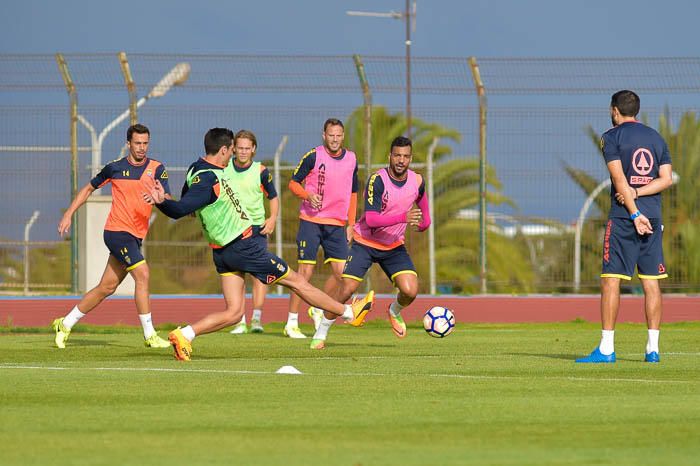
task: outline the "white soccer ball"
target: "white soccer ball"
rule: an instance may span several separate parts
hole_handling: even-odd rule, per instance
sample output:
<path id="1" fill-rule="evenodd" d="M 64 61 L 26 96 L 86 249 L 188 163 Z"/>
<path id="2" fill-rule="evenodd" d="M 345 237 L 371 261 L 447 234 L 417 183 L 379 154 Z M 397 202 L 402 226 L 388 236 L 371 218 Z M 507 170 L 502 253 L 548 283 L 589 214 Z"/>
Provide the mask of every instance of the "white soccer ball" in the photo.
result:
<path id="1" fill-rule="evenodd" d="M 444 307 L 436 306 L 429 309 L 425 314 L 423 318 L 423 326 L 427 333 L 432 337 L 441 338 L 445 337 L 451 333 L 455 326 L 455 317 L 451 310 Z"/>

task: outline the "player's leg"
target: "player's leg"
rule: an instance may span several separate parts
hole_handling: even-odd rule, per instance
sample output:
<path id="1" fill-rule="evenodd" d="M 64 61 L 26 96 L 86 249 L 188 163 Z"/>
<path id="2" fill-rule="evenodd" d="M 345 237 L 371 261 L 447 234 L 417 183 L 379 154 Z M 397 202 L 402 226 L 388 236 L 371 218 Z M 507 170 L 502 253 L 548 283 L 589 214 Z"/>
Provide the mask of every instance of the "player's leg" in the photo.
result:
<path id="1" fill-rule="evenodd" d="M 314 271 L 316 263 L 316 258 L 321 239 L 321 226 L 312 222 L 300 220 L 299 228 L 296 239 L 298 255 L 298 272 L 306 281 L 310 281 Z M 302 299 L 297 295 L 292 293 L 290 296 L 288 318 L 283 333 L 291 338 L 307 338 L 299 329 L 298 316 L 299 310 L 302 304 Z"/>
<path id="2" fill-rule="evenodd" d="M 246 321 L 245 310 L 245 298 L 241 300 L 241 319 L 237 324 L 233 326 L 233 329 L 229 333 L 234 335 L 241 334 L 248 334 L 248 329 Z M 244 291 L 245 289 L 245 274 L 240 274 L 244 279 Z M 257 280 L 253 280 L 253 285 L 254 287 L 256 282 L 257 284 Z"/>
<path id="3" fill-rule="evenodd" d="M 251 333 L 263 333 L 264 329 L 262 325 L 262 317 L 263 307 L 268 290 L 268 286 L 258 280 L 253 280 L 252 291 L 253 312 L 251 322 Z"/>
<path id="4" fill-rule="evenodd" d="M 380 266 L 398 290 L 396 298 L 388 307 L 387 314 L 393 333 L 399 338 L 403 338 L 407 335 L 407 330 L 405 322 L 401 315 L 401 311 L 415 300 L 418 292 L 418 280 L 414 265 L 405 247 L 401 245 L 389 251 L 374 251 Z"/>
<path id="5" fill-rule="evenodd" d="M 604 238 L 601 280 L 601 299 L 600 304 L 602 329 L 600 343 L 589 356 L 576 359 L 576 363 L 611 363 L 616 361 L 614 346 L 614 332 L 620 301 L 620 280 L 631 280 L 639 253 L 638 235 L 632 221 L 625 218 L 610 218 L 607 224 Z"/>
<path id="6" fill-rule="evenodd" d="M 660 361 L 659 352 L 659 337 L 662 314 L 662 294 L 660 286 L 660 280 L 668 277 L 663 255 L 662 244 L 663 227 L 658 219 L 651 219 L 653 233 L 642 238 L 640 256 L 637 264 L 639 277 L 643 287 L 645 298 L 645 311 L 648 330 L 648 338 L 645 350 L 645 361 L 655 363 Z"/>
<path id="7" fill-rule="evenodd" d="M 310 345 L 310 348 L 316 350 L 325 348 L 325 342 L 327 339 L 330 328 L 335 322 L 337 316 L 331 312 L 325 311 L 319 309 L 318 314 L 318 324 Z M 339 302 L 344 303 L 356 292 L 362 282 L 348 278 L 343 278 L 337 294 Z"/>
<path id="8" fill-rule="evenodd" d="M 323 247 L 325 259 L 324 264 L 330 264 L 331 268 L 331 273 L 324 283 L 323 291 L 335 299 L 338 299 L 338 293 L 341 287 L 342 275 L 349 252 L 345 227 L 330 225 L 321 225 L 321 246 Z M 308 313 L 314 322 L 315 330 L 320 324 L 323 310 L 312 306 L 308 308 Z"/>
<path id="9" fill-rule="evenodd" d="M 191 343 L 196 336 L 214 332 L 221 329 L 239 322 L 242 314 L 242 310 L 241 301 L 245 299 L 244 279 L 239 273 L 227 272 L 225 273 L 220 273 L 222 289 L 225 301 L 225 310 L 210 314 L 201 319 L 193 324 L 175 330 L 170 333 L 169 339 L 175 351 L 175 357 L 180 360 L 190 360 L 192 349 Z"/>
<path id="10" fill-rule="evenodd" d="M 53 321 L 52 326 L 55 332 L 55 343 L 58 348 L 65 348 L 65 344 L 74 325 L 88 313 L 90 312 L 106 298 L 114 293 L 119 285 L 123 280 L 127 273 L 124 265 L 117 260 L 114 256 L 110 254 L 105 269 L 98 285 L 93 288 L 85 294 L 79 303 L 63 318 L 58 318 Z"/>
<path id="11" fill-rule="evenodd" d="M 358 243 L 353 243 L 346 259 L 340 286 L 336 293 L 336 297 L 339 302 L 344 303 L 356 292 L 373 262 L 370 253 L 370 248 Z M 325 348 L 325 343 L 329 331 L 337 316 L 327 311 L 323 312 L 317 312 L 318 318 L 318 325 L 310 346 L 311 349 L 321 349 Z"/>

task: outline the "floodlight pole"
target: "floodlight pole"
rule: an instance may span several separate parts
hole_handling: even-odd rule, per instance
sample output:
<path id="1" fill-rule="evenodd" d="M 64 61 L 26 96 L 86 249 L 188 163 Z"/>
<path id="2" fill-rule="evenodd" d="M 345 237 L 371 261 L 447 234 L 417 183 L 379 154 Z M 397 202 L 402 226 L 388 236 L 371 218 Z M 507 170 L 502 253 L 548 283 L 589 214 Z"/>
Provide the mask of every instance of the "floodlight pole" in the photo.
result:
<path id="1" fill-rule="evenodd" d="M 168 72 L 151 90 L 146 96 L 140 98 L 136 103 L 119 115 L 102 130 L 98 135 L 95 129 L 83 115 L 78 115 L 78 120 L 91 134 L 92 149 L 91 176 L 95 176 L 102 164 L 101 159 L 102 145 L 107 135 L 117 126 L 126 119 L 136 114 L 136 110 L 146 103 L 149 99 L 162 97 L 174 86 L 178 86 L 184 84 L 188 78 L 191 69 L 189 63 L 179 63 Z"/>
<path id="2" fill-rule="evenodd" d="M 412 132 L 411 88 L 411 29 L 415 29 L 416 5 L 416 1 L 413 2 L 413 10 L 411 11 L 410 0 L 405 0 L 405 11 L 401 12 L 390 11 L 385 13 L 377 12 L 351 11 L 346 11 L 346 15 L 353 16 L 376 17 L 399 19 L 404 19 L 406 31 L 405 41 L 406 53 L 405 57 L 406 69 L 406 110 L 407 132 L 407 137 L 411 138 Z"/>

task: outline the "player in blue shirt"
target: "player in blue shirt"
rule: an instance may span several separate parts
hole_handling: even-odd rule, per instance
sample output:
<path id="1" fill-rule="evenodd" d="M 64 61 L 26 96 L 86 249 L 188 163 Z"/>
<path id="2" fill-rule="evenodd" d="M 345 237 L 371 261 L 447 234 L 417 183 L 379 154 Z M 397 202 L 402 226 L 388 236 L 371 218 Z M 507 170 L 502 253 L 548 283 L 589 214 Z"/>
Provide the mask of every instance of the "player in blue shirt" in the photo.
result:
<path id="1" fill-rule="evenodd" d="M 631 280 L 636 266 L 645 296 L 645 309 L 648 328 L 648 339 L 645 355 L 645 362 L 659 362 L 658 340 L 662 309 L 662 299 L 659 280 L 668 277 L 663 257 L 662 242 L 663 226 L 661 222 L 661 192 L 672 185 L 672 170 L 670 154 L 666 143 L 659 133 L 635 120 L 640 107 L 640 99 L 633 91 L 623 90 L 612 95 L 610 110 L 613 128 L 604 133 L 601 139 L 601 147 L 612 181 L 611 191 L 612 203 L 604 237 L 601 282 L 601 304 L 602 336 L 600 344 L 590 355 L 577 359 L 577 363 L 614 363 L 616 359 L 614 348 L 614 329 L 619 308 L 620 292 L 620 280 Z"/>

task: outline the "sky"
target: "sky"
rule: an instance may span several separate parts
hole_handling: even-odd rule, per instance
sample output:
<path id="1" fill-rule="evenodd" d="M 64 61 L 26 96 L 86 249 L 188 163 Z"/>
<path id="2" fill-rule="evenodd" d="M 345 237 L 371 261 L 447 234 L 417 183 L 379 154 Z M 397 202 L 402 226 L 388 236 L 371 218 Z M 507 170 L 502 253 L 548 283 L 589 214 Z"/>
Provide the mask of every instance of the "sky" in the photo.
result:
<path id="1" fill-rule="evenodd" d="M 404 10 L 405 0 L 299 0 L 295 1 L 125 0 L 108 2 L 103 0 L 28 0 L 18 1 L 0 0 L 0 54 L 109 53 L 113 52 L 171 54 L 367 55 L 404 56 L 405 23 L 394 19 L 347 16 L 346 10 L 385 12 Z M 700 16 L 700 2 L 688 0 L 615 0 L 489 0 L 418 0 L 416 29 L 412 36 L 412 55 L 418 57 L 698 57 L 697 20 Z M 546 126 L 550 116 L 525 113 L 517 118 L 502 117 L 490 109 L 490 124 L 494 135 L 505 134 L 510 138 L 489 137 L 489 160 L 505 178 L 512 170 L 528 169 L 512 165 L 514 159 L 526 164 L 543 150 L 556 159 L 573 141 L 553 138 L 554 129 Z M 579 136 L 571 161 L 596 154 L 583 129 L 590 123 L 599 131 L 606 130 L 609 95 L 567 96 L 583 107 L 598 109 L 575 120 L 562 121 L 569 133 Z M 526 215 L 555 216 L 566 223 L 575 217 L 585 194 L 576 192 L 574 201 L 564 200 L 557 206 L 544 205 L 534 196 L 528 202 L 526 189 L 540 188 L 527 179 L 520 184 L 506 178 L 504 192 L 517 200 Z M 155 126 L 157 135 L 180 131 L 181 126 L 170 128 L 166 116 L 160 123 L 152 112 L 168 112 L 159 106 L 174 104 L 181 98 L 200 99 L 219 99 L 221 94 L 187 93 L 184 89 L 145 106 L 140 114 Z M 170 165 L 184 165 L 200 147 L 200 136 L 172 144 L 182 148 L 183 160 L 177 160 L 163 138 L 154 140 L 153 152 L 167 155 Z M 263 124 L 270 126 L 259 147 L 269 153 L 275 150 L 281 131 L 277 122 L 235 121 L 231 123 L 264 131 Z M 18 103 L 41 104 L 47 93 L 19 92 L 12 96 L 0 93 L 0 106 Z M 461 100 L 453 96 L 415 95 L 419 105 L 474 105 L 474 101 Z M 104 154 L 118 154 L 124 134 L 115 130 L 105 142 Z M 288 154 L 292 158 L 313 143 L 305 133 L 290 142 Z M 684 94 L 660 97 L 687 107 L 699 107 L 696 96 Z M 97 128 L 105 125 L 114 115 L 95 112 L 90 117 Z M 536 97 L 541 105 L 562 105 L 560 96 Z M 314 96 L 302 97 L 314 105 L 324 103 L 329 94 Z M 519 96 L 507 96 L 499 102 L 508 106 L 520 104 Z M 81 112 L 88 112 L 91 101 L 81 93 Z M 67 98 L 61 89 L 52 103 L 63 106 Z M 604 168 L 597 158 L 587 162 L 603 175 Z M 390 96 L 398 109 L 402 108 L 402 95 L 397 93 Z M 476 147 L 473 134 L 465 134 L 465 146 Z M 361 104 L 360 93 L 348 96 L 353 106 Z M 45 214 L 41 221 L 53 226 L 56 219 Z M 552 184 L 551 199 L 557 199 L 559 185 Z M 20 220 L 13 227 L 20 235 L 24 224 Z M 652 103 L 659 108 L 669 102 L 658 100 Z M 316 125 L 321 116 L 307 115 Z M 493 108 L 499 104 L 498 97 L 489 101 Z M 123 92 L 113 97 L 123 103 Z M 11 208 L 0 201 L 0 210 Z M 62 109 L 58 126 L 64 125 Z M 58 214 L 58 206 L 46 209 Z M 191 122 L 184 116 L 177 122 Z M 530 151 L 525 158 L 522 147 Z"/>
<path id="2" fill-rule="evenodd" d="M 3 0 L 0 18 L 0 53 L 110 52 L 114 51 L 164 53 L 295 54 L 341 54 L 403 55 L 405 27 L 402 21 L 386 18 L 352 17 L 345 14 L 347 10 L 387 12 L 404 10 L 404 0 L 301 0 L 291 1 L 139 0 L 106 1 L 102 0 L 27 0 L 11 2 Z M 697 56 L 696 32 L 700 3 L 692 0 L 615 0 L 419 0 L 412 52 L 418 56 L 486 56 L 490 57 L 573 56 Z"/>

